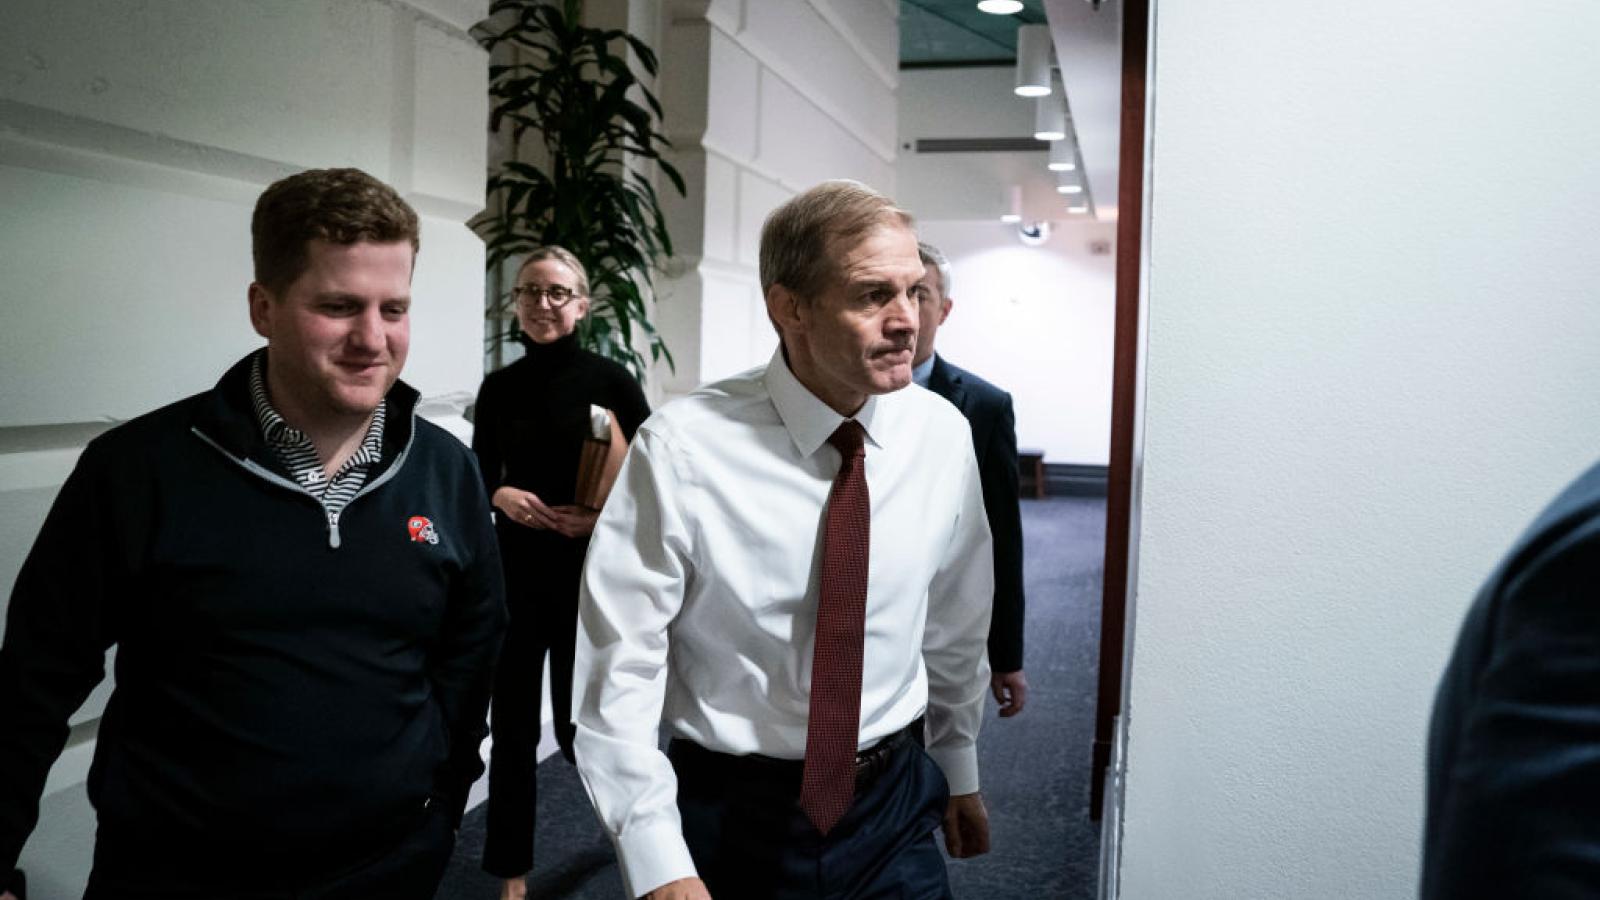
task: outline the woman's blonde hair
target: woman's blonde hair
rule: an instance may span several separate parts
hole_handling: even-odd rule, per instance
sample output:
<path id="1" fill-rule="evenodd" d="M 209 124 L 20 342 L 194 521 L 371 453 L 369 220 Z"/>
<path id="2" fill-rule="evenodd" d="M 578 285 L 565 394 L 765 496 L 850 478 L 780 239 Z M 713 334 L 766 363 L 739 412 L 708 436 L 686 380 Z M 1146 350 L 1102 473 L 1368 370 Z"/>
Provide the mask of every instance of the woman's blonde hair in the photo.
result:
<path id="1" fill-rule="evenodd" d="M 573 253 L 559 245 L 546 245 L 533 250 L 523 259 L 517 269 L 518 277 L 525 268 L 534 263 L 547 260 L 554 260 L 568 267 L 576 276 L 579 296 L 589 296 L 589 282 L 587 272 L 583 265 Z"/>

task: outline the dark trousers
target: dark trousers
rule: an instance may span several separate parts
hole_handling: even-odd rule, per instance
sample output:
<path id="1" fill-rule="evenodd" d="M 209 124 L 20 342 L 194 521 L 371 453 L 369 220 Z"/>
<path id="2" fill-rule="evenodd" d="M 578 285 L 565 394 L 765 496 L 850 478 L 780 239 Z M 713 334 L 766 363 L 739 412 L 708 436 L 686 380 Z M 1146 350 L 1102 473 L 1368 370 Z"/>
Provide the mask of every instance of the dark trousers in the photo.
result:
<path id="1" fill-rule="evenodd" d="M 951 895 L 944 860 L 934 837 L 950 796 L 943 774 L 915 741 L 904 741 L 872 782 L 858 786 L 853 806 L 824 838 L 799 808 L 800 764 L 714 753 L 689 742 L 674 740 L 667 751 L 679 779 L 678 805 L 690 854 L 712 897 L 761 900 L 950 900 Z"/>
<path id="2" fill-rule="evenodd" d="M 436 802 L 417 825 L 384 849 L 324 876 L 302 880 L 285 877 L 284 872 L 264 871 L 262 866 L 239 863 L 221 869 L 201 850 L 188 841 L 156 848 L 148 838 L 124 839 L 100 830 L 84 900 L 376 900 L 432 900 L 454 849 L 455 835 L 451 812 Z"/>
<path id="3" fill-rule="evenodd" d="M 570 720 L 578 593 L 585 543 L 547 534 L 529 534 L 501 541 L 509 619 L 491 698 L 491 746 L 485 843 L 482 864 L 484 871 L 501 878 L 517 878 L 532 869 L 537 793 L 537 748 L 540 736 L 542 671 L 547 652 L 550 659 L 553 726 L 562 755 L 572 762 L 575 729 Z"/>

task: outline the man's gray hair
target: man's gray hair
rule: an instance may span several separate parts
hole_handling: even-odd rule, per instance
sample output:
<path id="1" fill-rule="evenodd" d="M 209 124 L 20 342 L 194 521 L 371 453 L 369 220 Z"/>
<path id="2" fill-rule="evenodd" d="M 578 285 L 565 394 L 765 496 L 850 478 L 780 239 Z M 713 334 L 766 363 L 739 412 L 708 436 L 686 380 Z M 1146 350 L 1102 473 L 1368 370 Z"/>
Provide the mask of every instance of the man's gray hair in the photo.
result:
<path id="1" fill-rule="evenodd" d="M 763 293 L 775 285 L 782 285 L 804 300 L 811 300 L 839 279 L 838 248 L 882 224 L 912 228 L 913 218 L 889 198 L 862 183 L 850 180 L 834 180 L 821 183 L 787 201 L 767 216 L 760 235 L 759 272 Z"/>
<path id="2" fill-rule="evenodd" d="M 919 241 L 918 245 L 919 255 L 921 260 L 925 266 L 931 266 L 937 269 L 940 275 L 941 289 L 941 299 L 951 297 L 952 276 L 950 263 L 944 253 L 933 245 Z"/>

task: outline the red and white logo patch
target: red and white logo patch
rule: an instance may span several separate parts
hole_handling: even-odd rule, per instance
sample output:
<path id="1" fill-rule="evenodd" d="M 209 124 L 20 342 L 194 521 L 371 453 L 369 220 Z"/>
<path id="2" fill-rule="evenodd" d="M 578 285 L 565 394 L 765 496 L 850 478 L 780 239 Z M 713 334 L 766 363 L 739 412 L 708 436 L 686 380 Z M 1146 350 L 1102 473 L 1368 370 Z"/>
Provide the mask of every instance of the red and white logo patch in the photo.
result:
<path id="1" fill-rule="evenodd" d="M 408 521 L 408 529 L 411 541 L 416 542 L 425 542 L 431 544 L 439 544 L 439 538 L 433 525 L 427 517 L 421 516 L 411 516 Z"/>

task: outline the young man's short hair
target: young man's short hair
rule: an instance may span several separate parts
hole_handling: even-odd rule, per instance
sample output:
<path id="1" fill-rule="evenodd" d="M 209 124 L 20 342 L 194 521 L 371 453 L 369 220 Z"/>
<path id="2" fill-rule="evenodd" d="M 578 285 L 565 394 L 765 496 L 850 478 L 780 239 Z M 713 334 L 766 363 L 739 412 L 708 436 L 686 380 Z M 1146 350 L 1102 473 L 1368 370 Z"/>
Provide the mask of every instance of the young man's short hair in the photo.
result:
<path id="1" fill-rule="evenodd" d="M 410 242 L 414 255 L 420 248 L 420 232 L 417 214 L 390 186 L 355 168 L 307 170 L 272 183 L 258 198 L 251 221 L 254 279 L 274 294 L 281 293 L 305 271 L 309 257 L 309 243 L 316 239 L 346 245 L 364 241 L 379 243 Z"/>

